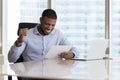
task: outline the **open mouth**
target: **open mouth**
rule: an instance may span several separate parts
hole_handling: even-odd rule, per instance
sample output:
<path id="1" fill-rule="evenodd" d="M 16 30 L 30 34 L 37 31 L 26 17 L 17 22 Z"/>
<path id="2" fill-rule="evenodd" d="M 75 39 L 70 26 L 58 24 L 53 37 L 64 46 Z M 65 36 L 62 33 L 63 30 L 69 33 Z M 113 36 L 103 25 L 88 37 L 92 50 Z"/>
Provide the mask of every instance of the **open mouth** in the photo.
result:
<path id="1" fill-rule="evenodd" d="M 52 31 L 50 30 L 46 30 L 47 33 L 50 33 Z"/>

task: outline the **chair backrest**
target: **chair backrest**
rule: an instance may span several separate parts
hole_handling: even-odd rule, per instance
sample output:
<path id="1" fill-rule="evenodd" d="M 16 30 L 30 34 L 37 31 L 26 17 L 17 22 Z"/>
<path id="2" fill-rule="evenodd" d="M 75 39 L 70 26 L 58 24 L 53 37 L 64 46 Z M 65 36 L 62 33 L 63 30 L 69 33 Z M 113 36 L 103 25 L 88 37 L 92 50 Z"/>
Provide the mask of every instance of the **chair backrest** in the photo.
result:
<path id="1" fill-rule="evenodd" d="M 29 29 L 34 27 L 39 23 L 32 23 L 22 22 L 24 23 L 19 23 L 19 27 L 18 30 L 17 35 L 19 35 L 19 32 L 21 28 L 28 28 Z"/>
<path id="2" fill-rule="evenodd" d="M 28 23 L 22 22 L 24 23 L 19 23 L 17 34 L 19 37 L 19 33 L 20 29 L 24 28 L 28 28 L 29 29 L 34 27 L 39 23 Z M 23 59 L 22 54 L 15 63 L 22 62 L 23 62 Z"/>

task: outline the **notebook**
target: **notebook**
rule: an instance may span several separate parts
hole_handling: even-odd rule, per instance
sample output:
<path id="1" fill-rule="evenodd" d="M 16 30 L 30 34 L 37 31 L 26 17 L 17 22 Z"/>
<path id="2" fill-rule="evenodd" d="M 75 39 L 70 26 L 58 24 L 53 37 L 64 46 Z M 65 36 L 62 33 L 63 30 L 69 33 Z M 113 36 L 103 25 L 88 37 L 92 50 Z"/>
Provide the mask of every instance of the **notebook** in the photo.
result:
<path id="1" fill-rule="evenodd" d="M 71 46 L 63 45 L 55 45 L 51 47 L 51 48 L 46 55 L 45 58 L 49 59 L 50 58 L 59 58 L 59 56 L 58 55 L 62 52 L 69 51 L 72 47 Z"/>
<path id="2" fill-rule="evenodd" d="M 106 57 L 105 52 L 106 54 L 106 50 L 108 47 L 108 40 L 104 39 L 103 40 L 99 39 L 101 40 L 94 40 L 90 41 L 90 44 L 89 42 L 90 47 L 86 56 L 86 58 L 74 58 L 71 60 L 79 60 L 83 61 L 96 60 L 108 59 L 112 59 L 108 57 Z"/>

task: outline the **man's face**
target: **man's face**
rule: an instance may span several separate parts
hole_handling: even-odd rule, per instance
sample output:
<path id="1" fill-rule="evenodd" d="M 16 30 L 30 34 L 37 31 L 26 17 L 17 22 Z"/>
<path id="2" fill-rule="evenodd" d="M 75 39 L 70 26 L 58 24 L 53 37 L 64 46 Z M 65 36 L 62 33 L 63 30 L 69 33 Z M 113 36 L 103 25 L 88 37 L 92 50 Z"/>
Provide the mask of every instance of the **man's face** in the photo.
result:
<path id="1" fill-rule="evenodd" d="M 42 17 L 40 18 L 41 26 L 41 27 L 43 31 L 44 35 L 47 35 L 51 33 L 54 28 L 56 23 L 56 19 L 54 19 L 46 17 Z"/>

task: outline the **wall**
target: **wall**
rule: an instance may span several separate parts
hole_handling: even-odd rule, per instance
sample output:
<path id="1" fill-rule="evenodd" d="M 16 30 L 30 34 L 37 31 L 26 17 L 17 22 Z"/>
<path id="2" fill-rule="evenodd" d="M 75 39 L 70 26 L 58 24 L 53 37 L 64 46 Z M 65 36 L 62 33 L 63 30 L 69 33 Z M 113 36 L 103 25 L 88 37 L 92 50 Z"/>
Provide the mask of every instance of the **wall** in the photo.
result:
<path id="1" fill-rule="evenodd" d="M 2 33 L 2 0 L 0 0 L 0 55 L 2 52 L 1 46 L 2 42 L 2 35 L 1 37 Z"/>
<path id="2" fill-rule="evenodd" d="M 1 49 L 2 38 L 1 40 L 2 36 L 1 37 L 2 34 L 2 29 L 1 31 L 2 27 L 2 0 L 0 0 L 0 47 Z"/>

